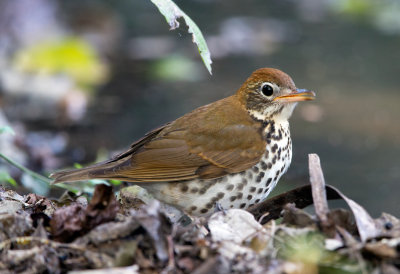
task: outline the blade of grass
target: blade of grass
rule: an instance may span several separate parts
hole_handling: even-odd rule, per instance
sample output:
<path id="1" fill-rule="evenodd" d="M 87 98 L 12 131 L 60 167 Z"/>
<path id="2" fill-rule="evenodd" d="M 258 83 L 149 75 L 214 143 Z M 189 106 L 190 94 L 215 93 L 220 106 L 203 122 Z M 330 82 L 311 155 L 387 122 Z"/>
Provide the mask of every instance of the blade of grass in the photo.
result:
<path id="1" fill-rule="evenodd" d="M 1 158 L 8 163 L 34 178 L 45 183 L 50 186 L 50 184 L 52 180 L 27 168 L 11 159 L 3 154 L 1 152 L 0 154 L 0 158 Z M 78 190 L 72 186 L 65 184 L 61 183 L 56 185 L 54 186 L 56 186 L 67 190 L 75 193 L 79 191 Z"/>

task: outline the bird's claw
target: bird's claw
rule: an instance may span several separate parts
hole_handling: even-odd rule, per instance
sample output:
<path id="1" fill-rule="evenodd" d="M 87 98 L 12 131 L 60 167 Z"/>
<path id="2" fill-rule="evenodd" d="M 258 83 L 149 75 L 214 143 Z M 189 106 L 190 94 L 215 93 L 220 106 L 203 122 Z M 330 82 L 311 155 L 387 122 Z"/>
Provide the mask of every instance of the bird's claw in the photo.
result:
<path id="1" fill-rule="evenodd" d="M 226 211 L 219 202 L 216 202 L 215 205 L 215 212 L 220 212 L 222 211 L 224 215 L 226 215 Z"/>

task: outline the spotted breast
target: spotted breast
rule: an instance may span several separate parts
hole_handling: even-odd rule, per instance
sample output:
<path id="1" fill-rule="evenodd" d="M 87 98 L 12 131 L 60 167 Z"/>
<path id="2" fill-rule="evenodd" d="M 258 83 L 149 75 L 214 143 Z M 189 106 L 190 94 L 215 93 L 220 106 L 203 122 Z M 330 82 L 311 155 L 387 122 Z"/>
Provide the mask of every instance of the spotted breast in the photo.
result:
<path id="1" fill-rule="evenodd" d="M 225 176 L 217 179 L 203 180 L 199 179 L 183 182 L 167 183 L 145 183 L 140 185 L 145 188 L 158 199 L 174 206 L 191 214 L 199 216 L 207 216 L 215 212 L 216 202 L 225 209 L 232 208 L 238 208 L 245 209 L 266 199 L 277 183 L 282 175 L 286 172 L 290 165 L 292 156 L 292 145 L 290 136 L 289 125 L 287 121 L 277 124 L 273 121 L 265 121 L 264 126 L 263 133 L 266 143 L 265 151 L 259 162 L 250 168 L 242 172 Z"/>

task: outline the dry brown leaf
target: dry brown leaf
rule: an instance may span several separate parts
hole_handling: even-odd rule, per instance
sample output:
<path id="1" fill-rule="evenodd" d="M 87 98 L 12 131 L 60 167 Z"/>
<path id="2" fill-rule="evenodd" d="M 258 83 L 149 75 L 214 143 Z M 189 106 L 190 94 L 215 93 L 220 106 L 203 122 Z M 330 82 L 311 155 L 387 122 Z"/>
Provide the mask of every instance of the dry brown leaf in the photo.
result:
<path id="1" fill-rule="evenodd" d="M 99 224 L 114 220 L 119 209 L 118 203 L 113 192 L 111 187 L 102 184 L 97 186 L 96 187 L 93 197 L 89 204 L 86 208 L 81 204 L 76 203 L 56 210 L 50 222 L 51 230 L 54 239 L 65 242 L 71 242 L 77 237 L 84 234 Z"/>

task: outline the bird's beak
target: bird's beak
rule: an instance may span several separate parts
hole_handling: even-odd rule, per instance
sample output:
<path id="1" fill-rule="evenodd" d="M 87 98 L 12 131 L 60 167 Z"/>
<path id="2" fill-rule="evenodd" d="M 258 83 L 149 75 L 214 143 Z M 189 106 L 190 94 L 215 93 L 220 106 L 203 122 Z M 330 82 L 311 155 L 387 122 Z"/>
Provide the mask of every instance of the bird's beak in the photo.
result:
<path id="1" fill-rule="evenodd" d="M 273 101 L 285 102 L 294 102 L 305 101 L 314 100 L 316 96 L 315 92 L 304 89 L 295 89 L 297 90 L 293 92 L 286 95 L 284 95 L 276 97 Z"/>

